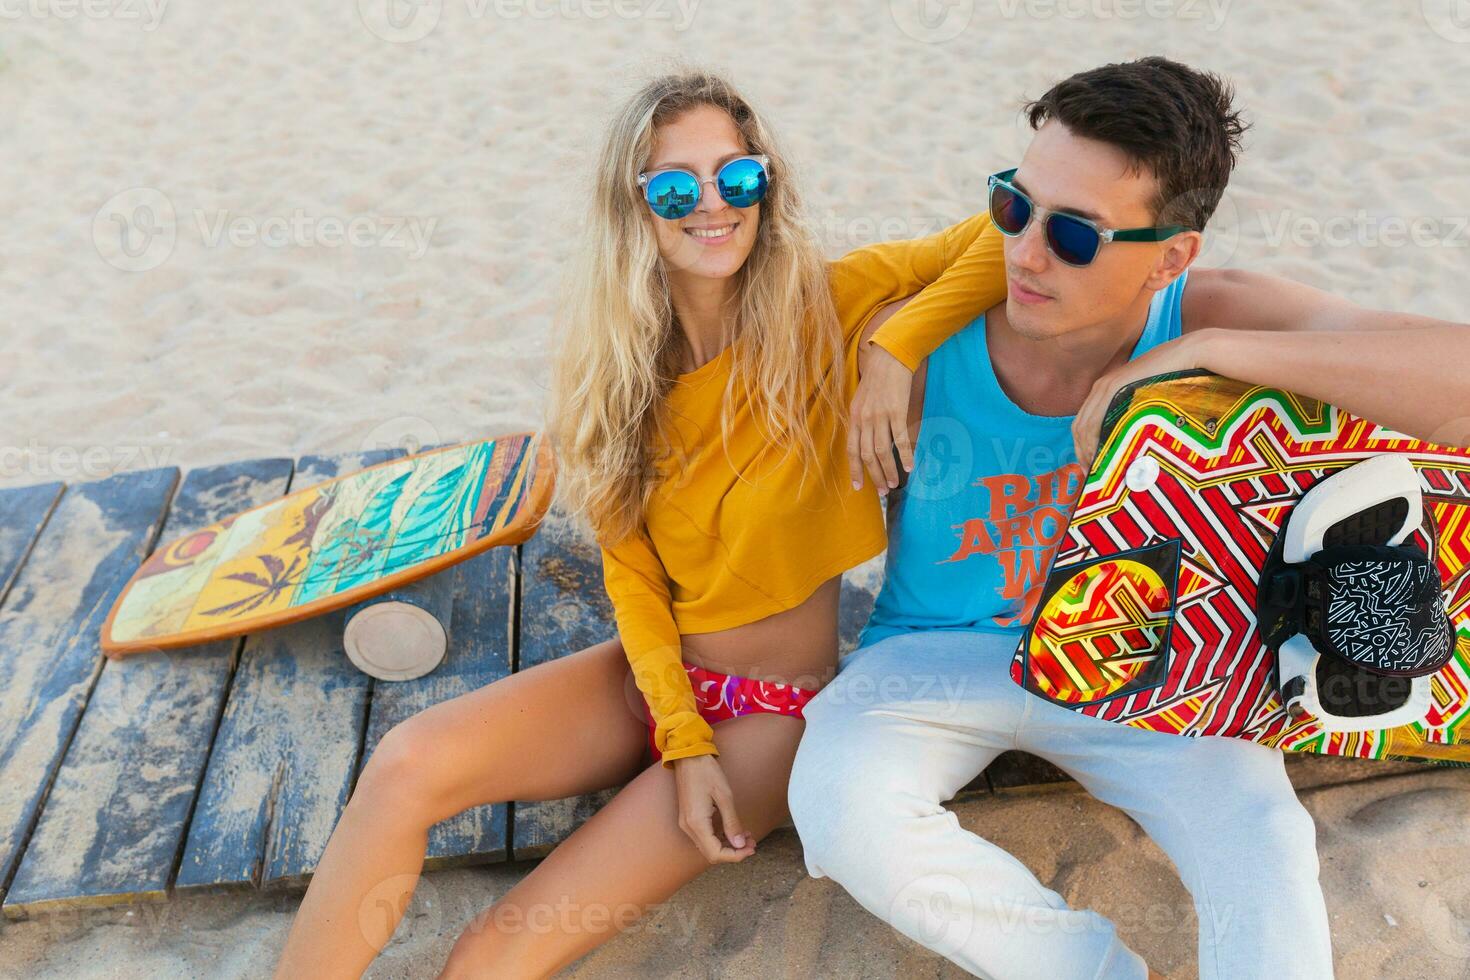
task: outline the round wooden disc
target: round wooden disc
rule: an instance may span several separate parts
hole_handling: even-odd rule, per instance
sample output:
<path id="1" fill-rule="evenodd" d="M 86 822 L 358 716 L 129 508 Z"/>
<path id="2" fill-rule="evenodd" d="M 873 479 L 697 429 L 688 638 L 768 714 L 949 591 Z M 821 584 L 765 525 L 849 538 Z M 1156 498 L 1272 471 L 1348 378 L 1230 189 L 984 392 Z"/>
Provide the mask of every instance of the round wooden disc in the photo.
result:
<path id="1" fill-rule="evenodd" d="M 348 622 L 344 630 L 344 646 L 349 659 L 363 672 L 381 680 L 397 681 L 414 679 L 430 672 L 442 661 L 447 649 L 447 635 L 442 625 L 431 613 L 411 603 L 394 600 L 385 600 L 360 609 Z"/>

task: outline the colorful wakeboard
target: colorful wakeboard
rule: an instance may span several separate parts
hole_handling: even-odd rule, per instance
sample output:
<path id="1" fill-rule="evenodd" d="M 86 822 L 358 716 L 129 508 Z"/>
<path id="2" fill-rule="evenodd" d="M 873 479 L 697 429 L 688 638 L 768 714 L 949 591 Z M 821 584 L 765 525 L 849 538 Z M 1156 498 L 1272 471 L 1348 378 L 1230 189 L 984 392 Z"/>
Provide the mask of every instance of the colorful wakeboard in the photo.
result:
<path id="1" fill-rule="evenodd" d="M 1218 735 L 1241 738 L 1295 752 L 1470 766 L 1470 451 L 1416 440 L 1308 397 L 1219 377 L 1203 370 L 1147 378 L 1118 392 L 1105 415 L 1097 454 L 1011 666 L 1011 678 L 1038 696 L 1107 721 L 1186 736 Z M 1453 653 L 1443 665 L 1418 681 L 1423 704 L 1415 720 L 1391 727 L 1346 731 L 1300 710 L 1301 699 L 1283 695 L 1278 644 L 1268 646 L 1257 626 L 1258 585 L 1263 567 L 1297 504 L 1315 484 L 1349 467 L 1386 454 L 1403 456 L 1419 479 L 1412 496 L 1422 503 L 1422 524 L 1401 529 L 1405 548 L 1418 548 L 1437 567 Z"/>
<path id="2" fill-rule="evenodd" d="M 447 447 L 376 465 L 280 498 L 158 547 L 140 567 L 118 598 L 102 630 L 102 649 L 110 656 L 193 645 L 275 627 L 348 606 L 425 577 L 498 545 L 520 543 L 532 535 L 550 502 L 554 473 L 552 453 L 539 436 L 523 433 Z"/>

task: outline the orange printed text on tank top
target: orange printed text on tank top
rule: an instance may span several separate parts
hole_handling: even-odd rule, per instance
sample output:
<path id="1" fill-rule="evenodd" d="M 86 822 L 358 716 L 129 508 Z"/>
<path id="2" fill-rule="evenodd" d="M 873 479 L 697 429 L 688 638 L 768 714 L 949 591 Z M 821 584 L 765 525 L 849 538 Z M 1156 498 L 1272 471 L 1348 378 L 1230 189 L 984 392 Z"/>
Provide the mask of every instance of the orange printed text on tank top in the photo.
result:
<path id="1" fill-rule="evenodd" d="M 1044 586 L 1045 575 L 1056 549 L 1066 532 L 1071 508 L 1080 495 L 1086 473 L 1078 463 L 1073 462 L 1034 477 L 1018 473 L 991 475 L 974 481 L 974 485 L 989 490 L 989 513 L 951 526 L 959 537 L 956 549 L 939 563 L 961 562 L 976 555 L 993 555 L 1002 569 L 1001 597 L 1009 601 L 1021 600 L 1021 611 L 1014 617 L 995 617 L 999 626 L 1027 620 Z"/>

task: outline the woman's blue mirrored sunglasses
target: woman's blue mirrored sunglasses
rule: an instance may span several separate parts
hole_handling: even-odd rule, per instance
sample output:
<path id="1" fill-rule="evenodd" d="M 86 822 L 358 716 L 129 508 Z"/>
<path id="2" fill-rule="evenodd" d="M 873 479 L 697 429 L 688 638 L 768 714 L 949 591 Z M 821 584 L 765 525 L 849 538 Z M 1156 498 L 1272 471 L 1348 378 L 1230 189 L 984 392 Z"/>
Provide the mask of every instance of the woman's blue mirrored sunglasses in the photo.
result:
<path id="1" fill-rule="evenodd" d="M 721 198 L 735 208 L 748 208 L 760 202 L 766 194 L 769 181 L 767 169 L 769 161 L 765 155 L 750 155 L 733 159 L 723 165 L 713 178 L 702 180 L 691 171 L 674 169 L 640 173 L 637 179 L 653 212 L 661 218 L 675 220 L 686 217 L 694 211 L 700 200 L 704 184 L 713 182 Z"/>

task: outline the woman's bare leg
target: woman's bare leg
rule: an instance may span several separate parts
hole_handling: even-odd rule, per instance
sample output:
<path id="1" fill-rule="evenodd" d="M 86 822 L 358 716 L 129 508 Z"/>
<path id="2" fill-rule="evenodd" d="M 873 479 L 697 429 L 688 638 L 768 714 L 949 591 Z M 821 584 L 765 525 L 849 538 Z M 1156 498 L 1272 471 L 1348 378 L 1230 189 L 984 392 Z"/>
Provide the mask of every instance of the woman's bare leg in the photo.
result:
<path id="1" fill-rule="evenodd" d="M 647 731 L 622 647 L 616 639 L 523 671 L 421 712 L 390 730 L 375 749 L 334 831 L 297 914 L 277 968 L 278 978 L 358 977 L 390 938 L 418 882 L 432 825 L 478 804 L 516 800 L 560 799 L 619 785 L 635 775 L 646 758 Z"/>
<path id="2" fill-rule="evenodd" d="M 629 926 L 651 905 L 664 901 L 710 865 L 678 825 L 677 798 L 672 771 L 654 763 L 645 770 L 468 927 L 453 949 L 443 977 L 547 977 Z M 745 830 L 760 839 L 786 819 L 786 785 L 804 722 L 784 715 L 758 714 L 725 721 L 715 726 L 715 742 Z"/>

